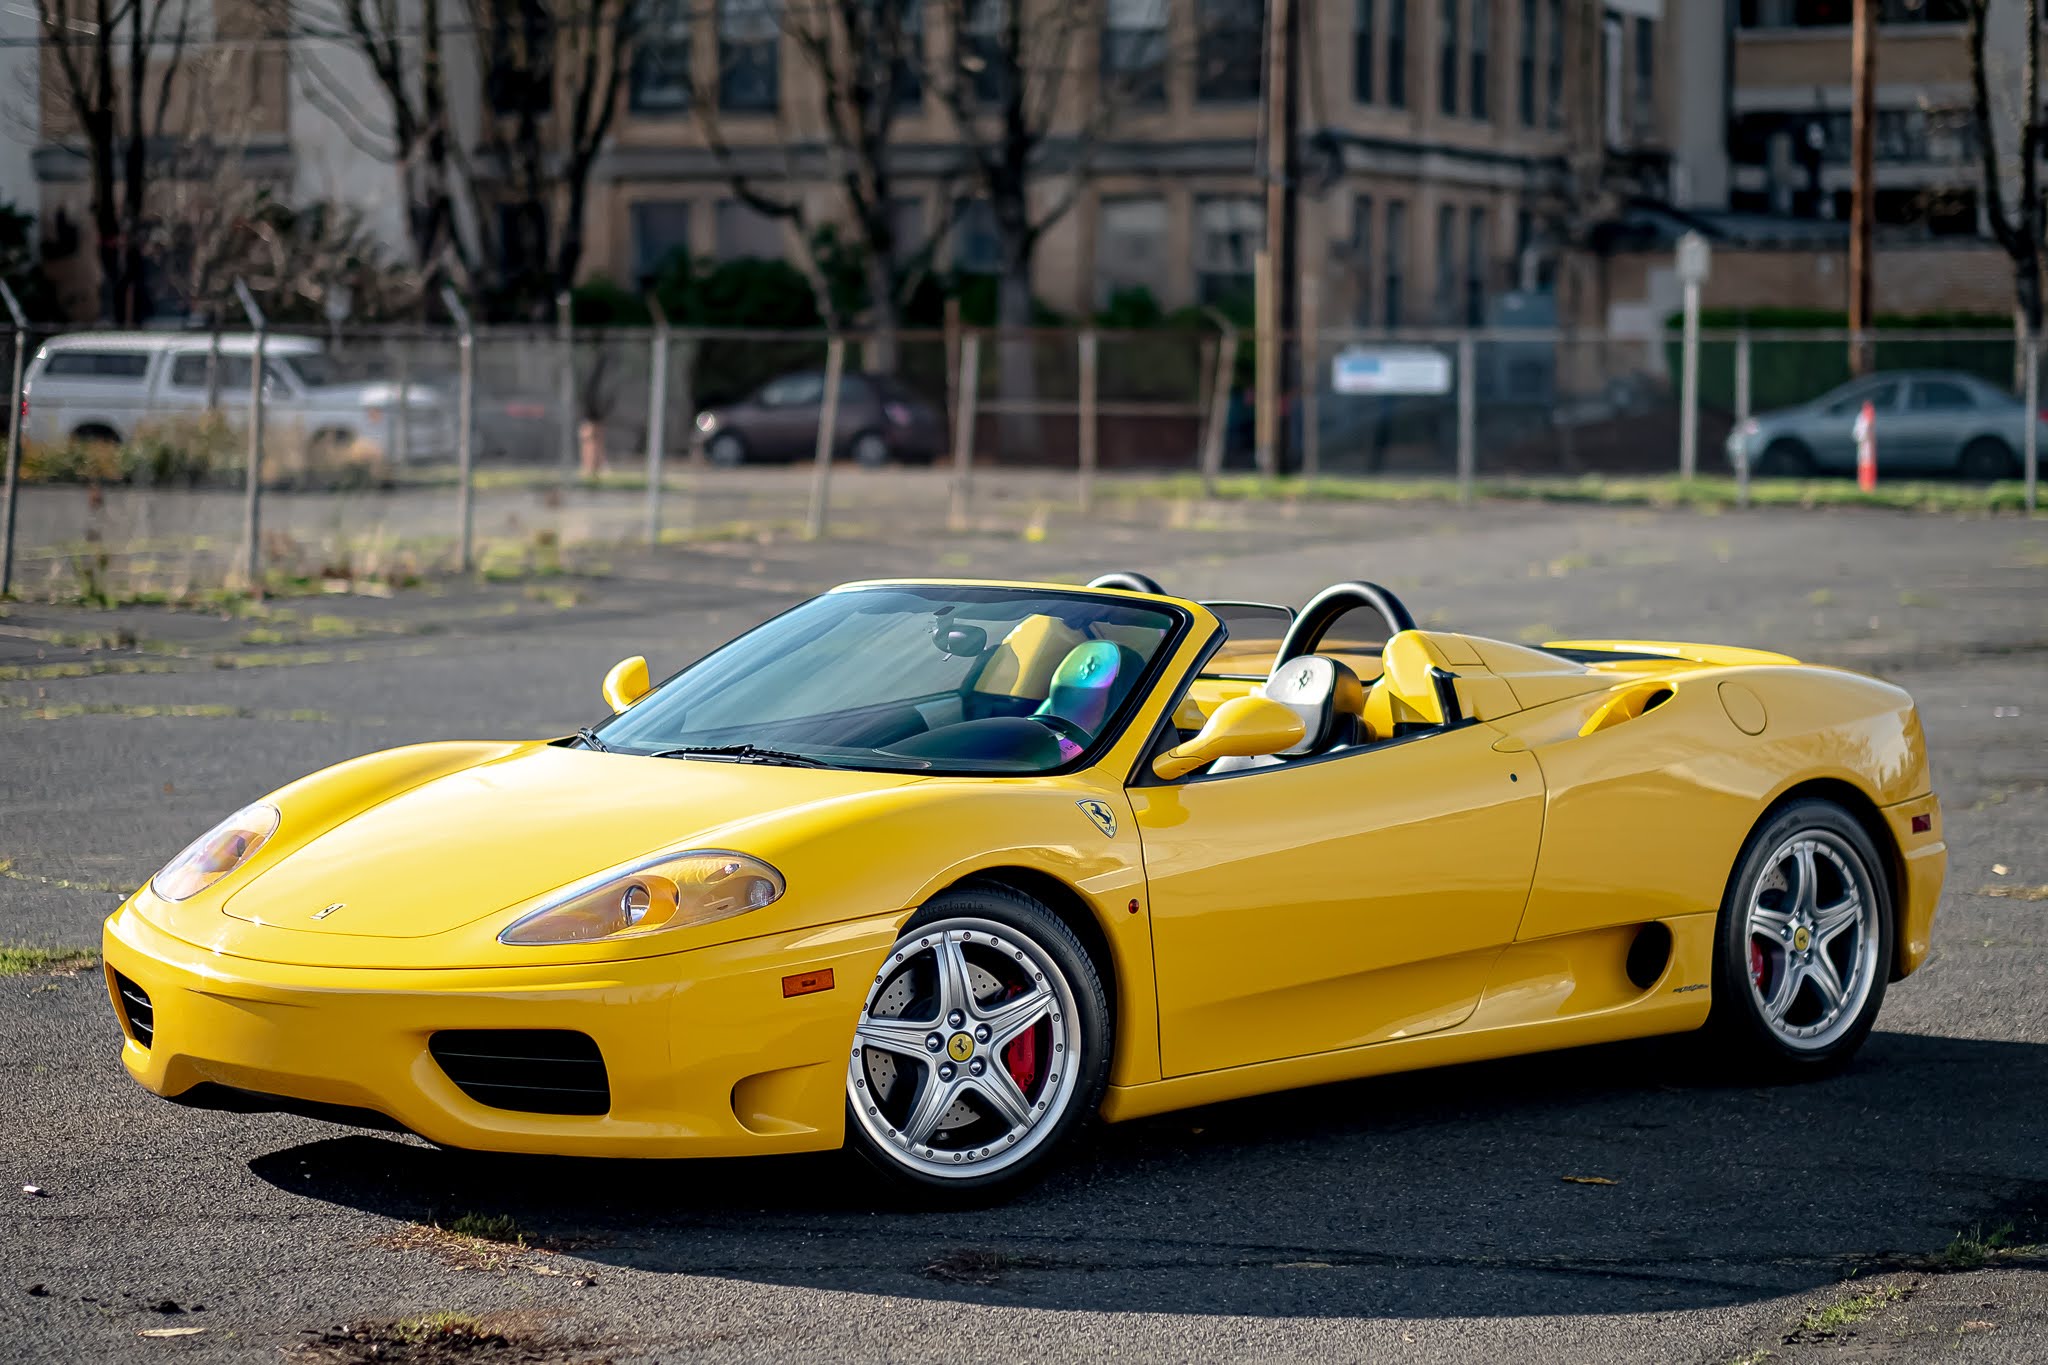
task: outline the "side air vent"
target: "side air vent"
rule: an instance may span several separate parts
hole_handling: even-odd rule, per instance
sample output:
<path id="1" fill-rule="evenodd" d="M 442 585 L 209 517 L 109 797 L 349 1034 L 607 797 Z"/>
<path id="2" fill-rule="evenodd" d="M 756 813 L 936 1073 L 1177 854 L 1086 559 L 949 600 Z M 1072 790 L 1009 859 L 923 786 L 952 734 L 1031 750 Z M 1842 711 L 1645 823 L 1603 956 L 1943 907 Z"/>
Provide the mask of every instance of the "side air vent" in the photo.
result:
<path id="1" fill-rule="evenodd" d="M 153 1005 L 149 996 L 140 986 L 118 972 L 111 972 L 124 1021 L 130 1035 L 138 1044 L 146 1049 L 152 1046 L 154 1031 Z"/>
<path id="2" fill-rule="evenodd" d="M 565 1030 L 443 1030 L 431 1035 L 428 1049 L 445 1074 L 471 1099 L 493 1108 L 532 1113 L 576 1115 L 602 1115 L 610 1109 L 608 1078 L 603 1058 L 594 1040 L 584 1033 Z"/>
<path id="3" fill-rule="evenodd" d="M 1626 960 L 1626 970 L 1629 980 L 1640 990 L 1648 990 L 1663 976 L 1672 953 L 1673 937 L 1668 927 L 1662 923 L 1652 922 L 1643 925 L 1632 940 Z"/>
<path id="4" fill-rule="evenodd" d="M 1666 682 L 1638 683 L 1615 693 L 1590 716 L 1579 732 L 1582 737 L 1616 726 L 1644 715 L 1669 701 L 1675 694 L 1674 688 Z"/>

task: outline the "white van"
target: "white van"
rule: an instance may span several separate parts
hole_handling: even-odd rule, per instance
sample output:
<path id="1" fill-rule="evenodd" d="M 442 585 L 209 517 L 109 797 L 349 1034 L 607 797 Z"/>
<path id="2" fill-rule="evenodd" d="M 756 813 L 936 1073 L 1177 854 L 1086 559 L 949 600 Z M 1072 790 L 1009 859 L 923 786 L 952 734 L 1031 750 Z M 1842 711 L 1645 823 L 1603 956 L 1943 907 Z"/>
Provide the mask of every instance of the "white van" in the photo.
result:
<path id="1" fill-rule="evenodd" d="M 73 439 L 126 442 L 146 423 L 203 412 L 207 408 L 210 340 L 206 333 L 90 332 L 54 337 L 40 348 L 27 369 L 24 388 L 25 432 L 32 440 L 57 443 Z M 454 406 L 437 388 L 417 383 L 407 385 L 405 440 L 400 446 L 397 417 L 398 384 L 349 378 L 314 337 L 272 336 L 265 343 L 265 429 L 298 432 L 309 448 L 350 449 L 365 445 L 386 461 L 443 459 L 455 454 Z M 217 384 L 220 408 L 232 420 L 245 415 L 249 406 L 254 334 L 221 335 Z"/>

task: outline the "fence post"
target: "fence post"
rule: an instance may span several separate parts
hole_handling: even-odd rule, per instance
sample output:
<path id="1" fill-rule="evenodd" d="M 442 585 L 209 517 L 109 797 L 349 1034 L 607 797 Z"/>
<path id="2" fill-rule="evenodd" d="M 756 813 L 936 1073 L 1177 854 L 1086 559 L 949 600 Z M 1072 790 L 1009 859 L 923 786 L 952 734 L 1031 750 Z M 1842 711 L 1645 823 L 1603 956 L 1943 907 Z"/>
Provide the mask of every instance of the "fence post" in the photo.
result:
<path id="1" fill-rule="evenodd" d="M 1458 382 L 1457 413 L 1457 481 L 1459 502 L 1468 503 L 1472 500 L 1476 455 L 1476 342 L 1469 333 L 1459 338 L 1457 353 Z"/>
<path id="2" fill-rule="evenodd" d="M 261 463 L 264 429 L 264 376 L 267 336 L 267 320 L 243 279 L 236 277 L 234 287 L 254 334 L 250 379 L 251 388 L 244 504 L 245 576 L 251 596 L 260 600 L 264 593 L 260 528 Z"/>
<path id="3" fill-rule="evenodd" d="M 647 302 L 654 321 L 650 358 L 650 381 L 646 462 L 647 493 L 646 516 L 646 539 L 650 548 L 658 546 L 660 538 L 660 507 L 665 450 L 670 333 L 668 320 L 658 298 L 650 293 Z"/>
<path id="4" fill-rule="evenodd" d="M 1236 369 L 1239 336 L 1235 327 L 1226 324 L 1217 356 L 1217 366 L 1210 396 L 1210 413 L 1201 465 L 1201 479 L 1204 496 L 1214 497 L 1223 459 L 1229 412 L 1230 396 Z"/>
<path id="5" fill-rule="evenodd" d="M 458 468 L 458 569 L 465 574 L 471 571 L 473 559 L 473 499 L 474 331 L 471 317 L 454 288 L 444 282 L 441 293 L 444 303 L 457 325 L 459 362 L 456 439 Z"/>
<path id="6" fill-rule="evenodd" d="M 1688 282 L 1685 288 L 1682 347 L 1682 401 L 1680 443 L 1680 477 L 1689 482 L 1696 477 L 1699 416 L 1698 380 L 1699 373 L 1700 286 L 1695 282 Z"/>
<path id="7" fill-rule="evenodd" d="M 1098 457 L 1098 334 L 1091 328 L 1083 332 L 1079 339 L 1079 480 L 1078 501 L 1081 512 L 1091 511 Z"/>
<path id="8" fill-rule="evenodd" d="M 395 466 L 401 470 L 410 465 L 410 401 L 409 387 L 410 357 L 406 339 L 400 334 L 397 375 L 396 424 L 392 446 Z"/>
<path id="9" fill-rule="evenodd" d="M 1319 288 L 1313 279 L 1305 275 L 1298 293 L 1300 349 L 1299 370 L 1301 389 L 1300 419 L 1302 438 L 1301 474 L 1305 481 L 1317 478 L 1320 473 L 1319 421 L 1321 366 L 1318 310 Z"/>
<path id="10" fill-rule="evenodd" d="M 2039 339 L 2030 334 L 2024 346 L 2026 368 L 2025 401 L 2027 419 L 2025 428 L 2024 475 L 2025 507 L 2030 516 L 2036 509 L 2038 476 L 2040 411 L 2039 366 Z"/>
<path id="11" fill-rule="evenodd" d="M 1751 418 L 1751 338 L 1746 328 L 1739 332 L 1736 344 L 1735 367 L 1735 416 L 1738 429 Z M 1750 500 L 1750 462 L 1747 442 L 1744 438 L 1736 443 L 1734 450 L 1737 484 L 1737 507 L 1748 508 Z"/>
<path id="12" fill-rule="evenodd" d="M 948 524 L 955 530 L 965 529 L 968 517 L 978 399 L 980 359 L 980 332 L 968 330 L 961 339 L 956 387 L 957 398 L 954 439 L 955 467 Z"/>
<path id="13" fill-rule="evenodd" d="M 566 288 L 559 293 L 556 300 L 559 365 L 557 403 L 560 416 L 558 463 L 560 480 L 567 482 L 578 465 L 575 387 L 575 359 L 573 337 L 573 310 L 571 294 Z"/>
<path id="14" fill-rule="evenodd" d="M 833 335 L 828 342 L 825 374 L 819 425 L 816 440 L 814 470 L 806 537 L 815 540 L 823 535 L 826 527 L 829 497 L 829 484 L 836 439 L 836 431 L 845 346 L 844 337 Z"/>
<path id="15" fill-rule="evenodd" d="M 209 344 L 207 355 L 206 386 L 206 410 L 210 417 L 218 415 L 220 408 L 220 359 L 221 332 L 219 306 L 210 309 Z"/>
<path id="16" fill-rule="evenodd" d="M 0 280 L 0 300 L 4 302 L 13 325 L 12 379 L 8 392 L 8 426 L 3 485 L 0 489 L 0 600 L 10 595 L 15 541 L 16 516 L 22 434 L 22 394 L 25 354 L 29 338 L 27 319 L 15 295 L 4 280 Z"/>

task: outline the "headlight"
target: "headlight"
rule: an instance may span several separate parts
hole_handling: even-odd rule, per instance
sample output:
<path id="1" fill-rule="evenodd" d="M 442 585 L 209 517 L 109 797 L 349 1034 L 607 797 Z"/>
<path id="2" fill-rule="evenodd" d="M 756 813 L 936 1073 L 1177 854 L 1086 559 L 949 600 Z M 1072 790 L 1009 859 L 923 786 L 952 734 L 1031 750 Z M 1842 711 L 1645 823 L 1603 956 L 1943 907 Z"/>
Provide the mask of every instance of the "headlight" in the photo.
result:
<path id="1" fill-rule="evenodd" d="M 717 416 L 710 411 L 699 412 L 694 423 L 699 431 L 710 433 L 717 425 Z"/>
<path id="2" fill-rule="evenodd" d="M 200 837 L 181 852 L 150 881 L 151 890 L 164 900 L 175 902 L 186 900 L 221 879 L 253 855 L 276 832 L 280 817 L 275 807 L 259 803 L 243 808 Z"/>
<path id="3" fill-rule="evenodd" d="M 749 855 L 716 850 L 703 850 L 664 855 L 624 869 L 615 869 L 577 883 L 515 921 L 497 936 L 506 945 L 564 944 L 649 934 L 662 930 L 698 926 L 746 913 L 773 903 L 785 892 L 785 880 L 773 867 Z"/>

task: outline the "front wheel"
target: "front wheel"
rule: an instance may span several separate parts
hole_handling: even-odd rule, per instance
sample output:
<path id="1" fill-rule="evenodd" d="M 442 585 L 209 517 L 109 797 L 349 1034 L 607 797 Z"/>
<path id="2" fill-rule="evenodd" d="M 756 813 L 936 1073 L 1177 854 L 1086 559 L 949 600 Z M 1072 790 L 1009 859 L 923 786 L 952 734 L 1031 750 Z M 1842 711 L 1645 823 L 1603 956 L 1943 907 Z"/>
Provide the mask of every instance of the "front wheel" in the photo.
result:
<path id="1" fill-rule="evenodd" d="M 1824 800 L 1803 798 L 1780 809 L 1753 832 L 1737 863 L 1719 916 L 1709 1032 L 1739 1061 L 1781 1075 L 1817 1074 L 1844 1065 L 1873 1027 L 1886 989 L 1892 957 L 1893 914 L 1879 854 L 1864 828 L 1841 807 Z"/>
<path id="2" fill-rule="evenodd" d="M 1093 1115 L 1107 1081 L 1111 1043 L 1110 1009 L 1099 972 L 1071 929 L 1040 902 L 1005 887 L 953 890 L 935 898 L 912 916 L 871 983 L 851 1046 L 846 1082 L 849 1146 L 892 1179 L 933 1193 L 984 1191 L 1023 1184 Z"/>
<path id="3" fill-rule="evenodd" d="M 2005 442 L 1995 437 L 1984 436 L 1973 439 L 1961 451 L 1958 462 L 1958 473 L 1963 480 L 1974 482 L 1991 482 L 2016 476 L 2019 471 L 2019 460 Z"/>
<path id="4" fill-rule="evenodd" d="M 861 432 L 850 445 L 851 456 L 859 466 L 867 468 L 880 468 L 889 462 L 890 452 L 886 439 L 877 432 Z"/>

